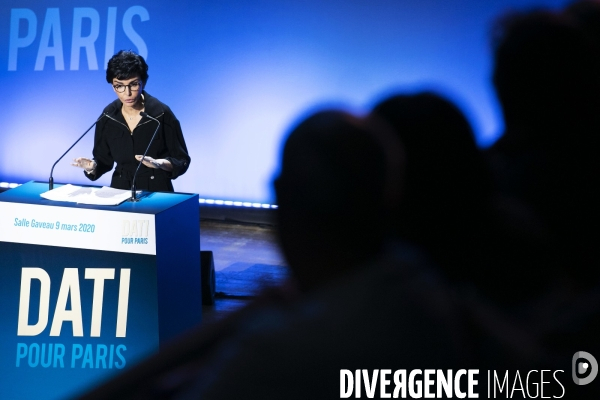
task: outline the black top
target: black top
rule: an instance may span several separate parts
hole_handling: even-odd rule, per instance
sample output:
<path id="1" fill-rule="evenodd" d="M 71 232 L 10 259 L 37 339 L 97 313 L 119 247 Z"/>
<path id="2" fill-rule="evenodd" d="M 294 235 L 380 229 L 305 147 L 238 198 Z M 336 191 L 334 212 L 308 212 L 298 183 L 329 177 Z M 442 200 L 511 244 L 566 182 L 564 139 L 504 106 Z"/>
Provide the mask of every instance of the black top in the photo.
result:
<path id="1" fill-rule="evenodd" d="M 107 115 L 100 119 L 96 125 L 93 154 L 97 166 L 94 175 L 84 174 L 93 182 L 112 169 L 116 161 L 116 167 L 112 177 L 111 187 L 122 189 L 131 189 L 132 179 L 139 162 L 135 159 L 135 155 L 143 155 L 157 127 L 157 122 L 147 117 L 143 117 L 133 131 L 131 132 L 121 112 L 122 102 L 117 99 L 106 107 L 102 113 Z M 174 191 L 171 181 L 186 172 L 189 166 L 190 160 L 180 124 L 169 107 L 144 91 L 145 112 L 160 121 L 160 126 L 153 142 L 148 151 L 147 155 L 155 159 L 166 159 L 170 161 L 174 169 L 170 172 L 159 169 L 153 169 L 141 164 L 136 181 L 136 188 L 140 190 L 157 191 Z"/>

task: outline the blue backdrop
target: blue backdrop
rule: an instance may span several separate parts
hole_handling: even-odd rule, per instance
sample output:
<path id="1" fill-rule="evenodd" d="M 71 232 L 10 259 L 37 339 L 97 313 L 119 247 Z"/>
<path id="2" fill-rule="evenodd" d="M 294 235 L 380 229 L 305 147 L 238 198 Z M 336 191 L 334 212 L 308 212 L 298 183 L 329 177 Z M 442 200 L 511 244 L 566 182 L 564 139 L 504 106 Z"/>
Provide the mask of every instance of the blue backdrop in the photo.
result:
<path id="1" fill-rule="evenodd" d="M 503 11 L 543 4 L 555 8 L 567 3 L 563 0 L 324 0 L 284 1 L 278 0 L 122 1 L 111 3 L 95 0 L 56 0 L 52 2 L 17 0 L 4 0 L 0 8 L 0 127 L 0 181 L 23 183 L 31 179 L 46 180 L 53 162 L 98 117 L 104 106 L 116 97 L 105 79 L 105 63 L 118 49 L 131 49 L 145 56 L 150 67 L 147 91 L 169 105 L 181 122 L 192 160 L 189 172 L 174 182 L 176 191 L 193 192 L 207 198 L 273 203 L 271 180 L 278 167 L 280 144 L 290 126 L 311 108 L 338 104 L 359 113 L 390 92 L 431 88 L 440 90 L 457 102 L 472 122 L 480 146 L 492 143 L 502 130 L 501 116 L 490 83 L 491 64 L 489 42 L 490 22 Z M 68 164 L 74 156 L 90 156 L 94 137 L 91 131 L 54 170 L 56 182 L 88 183 L 81 172 Z M 98 183 L 109 185 L 109 173 Z"/>

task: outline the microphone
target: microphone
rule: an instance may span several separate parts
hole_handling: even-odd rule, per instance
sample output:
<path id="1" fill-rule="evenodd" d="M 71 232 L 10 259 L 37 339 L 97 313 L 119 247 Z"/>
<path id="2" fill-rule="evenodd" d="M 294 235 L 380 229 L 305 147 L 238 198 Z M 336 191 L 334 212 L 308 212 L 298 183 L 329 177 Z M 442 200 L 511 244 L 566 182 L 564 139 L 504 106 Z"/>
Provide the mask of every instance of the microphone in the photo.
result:
<path id="1" fill-rule="evenodd" d="M 53 171 L 57 163 L 76 145 L 98 122 L 99 121 L 106 116 L 107 116 L 107 113 L 105 112 L 72 144 L 67 150 L 66 152 L 62 154 L 58 160 L 54 163 L 51 169 L 49 180 L 49 190 L 52 190 L 54 181 L 53 178 Z"/>
<path id="2" fill-rule="evenodd" d="M 157 122 L 157 127 L 138 165 L 133 177 L 131 190 L 131 194 L 130 202 L 136 202 L 140 201 L 136 197 L 135 183 L 138 172 L 151 145 L 160 126 L 159 120 L 155 118 L 144 112 L 140 112 L 141 117 L 146 117 L 153 120 Z"/>

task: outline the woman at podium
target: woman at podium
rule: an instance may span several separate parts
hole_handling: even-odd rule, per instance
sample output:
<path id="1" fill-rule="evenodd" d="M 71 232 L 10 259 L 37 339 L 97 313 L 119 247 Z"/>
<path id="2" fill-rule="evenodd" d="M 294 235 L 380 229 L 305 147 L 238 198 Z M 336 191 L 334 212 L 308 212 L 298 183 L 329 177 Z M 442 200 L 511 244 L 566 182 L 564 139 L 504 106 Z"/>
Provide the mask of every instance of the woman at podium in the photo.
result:
<path id="1" fill-rule="evenodd" d="M 148 66 L 143 57 L 131 51 L 121 50 L 109 60 L 106 75 L 107 82 L 111 84 L 117 98 L 105 108 L 96 125 L 93 153 L 93 159 L 81 157 L 74 159 L 72 165 L 84 169 L 85 176 L 94 182 L 116 165 L 112 176 L 111 187 L 121 189 L 131 189 L 135 172 L 144 153 L 148 150 L 135 180 L 136 189 L 151 191 L 174 191 L 171 181 L 186 172 L 189 166 L 190 159 L 179 122 L 169 107 L 145 91 L 148 74 Z"/>

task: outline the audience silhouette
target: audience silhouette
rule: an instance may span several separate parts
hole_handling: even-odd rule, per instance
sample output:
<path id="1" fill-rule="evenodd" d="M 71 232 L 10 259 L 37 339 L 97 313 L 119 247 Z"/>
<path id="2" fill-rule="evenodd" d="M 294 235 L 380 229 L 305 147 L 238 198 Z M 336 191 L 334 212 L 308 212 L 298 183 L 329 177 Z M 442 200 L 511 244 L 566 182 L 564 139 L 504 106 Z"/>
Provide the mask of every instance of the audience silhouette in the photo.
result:
<path id="1" fill-rule="evenodd" d="M 600 82 L 598 52 L 588 29 L 582 29 L 585 11 L 576 6 L 563 12 L 539 10 L 507 15 L 497 21 L 494 31 L 494 71 L 493 80 L 504 115 L 505 129 L 504 136 L 487 151 L 494 174 L 503 214 L 513 225 L 511 240 L 520 235 L 535 244 L 525 258 L 516 247 L 506 246 L 509 258 L 519 270 L 513 275 L 515 280 L 537 289 L 502 312 L 543 351 L 544 357 L 529 357 L 528 361 L 568 368 L 569 361 L 579 347 L 600 355 L 597 338 L 600 328 L 596 318 L 600 308 L 599 275 L 593 230 L 598 225 L 598 214 L 595 210 L 599 198 L 592 185 L 599 171 L 594 156 L 600 124 Z M 586 399 L 593 392 L 594 388 L 589 386 L 574 392 Z M 579 23 L 574 16 L 579 13 Z"/>
<path id="2" fill-rule="evenodd" d="M 600 127 L 600 81 L 598 57 L 600 53 L 595 51 L 589 36 L 571 19 L 546 10 L 507 16 L 496 27 L 494 82 L 505 118 L 505 133 L 489 152 L 501 193 L 520 200 L 534 213 L 547 241 L 555 251 L 557 267 L 562 270 L 569 263 L 568 274 L 581 281 L 598 279 L 598 270 L 592 261 L 594 250 L 593 241 L 588 233 L 599 222 L 594 211 L 598 198 L 592 184 L 599 171 L 593 153 L 597 140 L 596 133 Z"/>
<path id="3" fill-rule="evenodd" d="M 298 125 L 287 138 L 283 152 L 280 174 L 274 183 L 279 207 L 278 223 L 281 246 L 293 272 L 302 288 L 310 289 L 322 282 L 326 282 L 364 263 L 380 251 L 392 226 L 390 217 L 397 208 L 400 192 L 403 157 L 398 139 L 373 120 L 364 121 L 341 111 L 318 112 Z"/>
<path id="4" fill-rule="evenodd" d="M 290 267 L 306 293 L 290 308 L 273 307 L 262 315 L 271 323 L 247 331 L 227 347 L 236 349 L 235 354 L 222 354 L 226 360 L 214 381 L 207 384 L 205 377 L 199 377 L 193 391 L 211 399 L 236 398 L 251 393 L 258 398 L 337 398 L 340 392 L 340 369 L 376 369 L 401 359 L 403 368 L 419 368 L 426 364 L 449 369 L 467 359 L 459 317 L 451 302 L 451 295 L 426 256 L 413 246 L 394 240 L 392 233 L 403 187 L 404 157 L 400 142 L 391 129 L 374 116 L 360 119 L 339 111 L 324 111 L 312 115 L 298 125 L 289 136 L 284 147 L 280 174 L 275 183 L 279 212 L 281 245 Z M 446 333 L 439 336 L 437 329 Z"/>
<path id="5" fill-rule="evenodd" d="M 488 278 L 494 269 L 485 267 L 490 245 L 496 238 L 492 236 L 490 211 L 492 198 L 492 183 L 490 171 L 481 151 L 477 148 L 472 130 L 467 120 L 458 108 L 448 100 L 431 91 L 412 95 L 398 94 L 383 100 L 374 107 L 373 114 L 386 120 L 393 128 L 405 147 L 407 161 L 404 192 L 395 228 L 399 237 L 424 249 L 445 271 L 450 278 L 460 281 L 481 281 Z"/>

